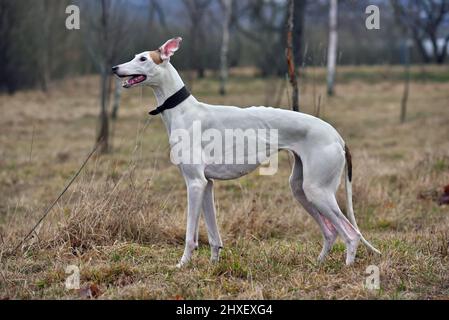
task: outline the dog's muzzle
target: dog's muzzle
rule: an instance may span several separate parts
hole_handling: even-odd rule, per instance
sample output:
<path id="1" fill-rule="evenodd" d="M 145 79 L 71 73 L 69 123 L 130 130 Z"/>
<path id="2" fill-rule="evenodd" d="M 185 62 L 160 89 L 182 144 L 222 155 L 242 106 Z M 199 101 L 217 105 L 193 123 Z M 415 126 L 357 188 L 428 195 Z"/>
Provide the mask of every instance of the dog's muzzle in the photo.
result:
<path id="1" fill-rule="evenodd" d="M 129 78 L 123 82 L 122 85 L 125 88 L 129 88 L 146 80 L 147 79 L 146 75 L 138 74 L 132 74 L 128 75 L 120 74 L 119 71 L 119 66 L 116 66 L 112 67 L 112 72 L 117 76 L 121 78 Z"/>

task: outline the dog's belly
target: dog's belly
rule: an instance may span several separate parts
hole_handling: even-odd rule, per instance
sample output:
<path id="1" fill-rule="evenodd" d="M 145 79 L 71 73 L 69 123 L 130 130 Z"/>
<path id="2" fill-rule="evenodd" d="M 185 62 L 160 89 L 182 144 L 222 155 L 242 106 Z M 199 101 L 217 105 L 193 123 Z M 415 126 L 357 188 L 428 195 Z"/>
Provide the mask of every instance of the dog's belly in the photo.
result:
<path id="1" fill-rule="evenodd" d="M 214 179 L 225 180 L 235 179 L 243 176 L 255 170 L 260 164 L 210 164 L 205 167 L 205 174 L 206 178 Z"/>

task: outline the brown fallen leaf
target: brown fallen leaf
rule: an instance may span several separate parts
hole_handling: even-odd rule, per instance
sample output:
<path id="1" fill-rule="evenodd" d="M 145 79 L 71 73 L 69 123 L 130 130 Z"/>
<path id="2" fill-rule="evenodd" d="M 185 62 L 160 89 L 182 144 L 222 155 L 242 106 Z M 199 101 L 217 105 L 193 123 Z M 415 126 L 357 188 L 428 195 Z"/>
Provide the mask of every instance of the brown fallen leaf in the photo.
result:
<path id="1" fill-rule="evenodd" d="M 98 286 L 95 284 L 88 284 L 79 290 L 79 296 L 84 299 L 95 299 L 99 297 L 102 293 Z"/>
<path id="2" fill-rule="evenodd" d="M 392 209 L 396 207 L 395 203 L 391 201 L 388 201 L 382 206 L 386 209 Z"/>
<path id="3" fill-rule="evenodd" d="M 449 204 L 449 185 L 446 185 L 443 189 L 443 194 L 439 197 L 438 202 L 439 205 L 445 205 Z"/>
<path id="4" fill-rule="evenodd" d="M 449 195 L 443 195 L 439 198 L 438 203 L 440 206 L 443 205 L 448 205 L 449 203 Z"/>
<path id="5" fill-rule="evenodd" d="M 445 195 L 449 195 L 449 184 L 445 186 L 444 189 L 444 193 Z"/>

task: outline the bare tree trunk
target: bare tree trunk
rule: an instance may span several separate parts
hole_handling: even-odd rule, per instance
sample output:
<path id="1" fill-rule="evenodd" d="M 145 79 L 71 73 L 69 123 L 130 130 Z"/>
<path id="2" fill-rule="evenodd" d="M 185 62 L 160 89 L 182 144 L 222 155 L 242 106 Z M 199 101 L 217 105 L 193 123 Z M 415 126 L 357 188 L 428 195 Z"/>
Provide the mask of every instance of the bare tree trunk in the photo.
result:
<path id="1" fill-rule="evenodd" d="M 194 22 L 192 20 L 192 25 L 190 28 L 189 32 L 191 44 L 191 51 L 189 55 L 189 64 L 187 74 L 187 83 L 190 90 L 193 91 L 195 79 L 196 64 L 197 50 L 197 40 L 195 28 L 194 26 Z"/>
<path id="2" fill-rule="evenodd" d="M 99 118 L 100 122 L 100 126 L 97 138 L 97 142 L 101 144 L 100 149 L 101 153 L 106 153 L 109 149 L 109 120 L 107 111 L 108 99 L 108 80 L 109 76 L 106 70 L 103 65 L 103 69 L 101 73 L 101 108 Z"/>
<path id="3" fill-rule="evenodd" d="M 204 46 L 204 42 L 206 41 L 204 32 L 203 31 L 203 19 L 206 12 L 212 0 L 183 0 L 183 2 L 189 15 L 190 21 L 190 27 L 189 34 L 191 45 L 190 64 L 190 68 L 196 72 L 198 78 L 204 78 L 205 74 L 204 57 L 204 53 L 201 47 Z M 192 91 L 193 83 L 193 76 L 191 73 L 188 78 L 189 87 Z"/>
<path id="4" fill-rule="evenodd" d="M 111 141 L 113 132 L 113 128 L 110 127 L 111 118 L 116 119 L 120 103 L 120 85 L 117 81 L 113 99 L 113 110 L 110 112 L 111 97 L 113 82 L 111 67 L 118 62 L 119 48 L 126 46 L 128 42 L 127 34 L 131 19 L 129 15 L 122 10 L 121 6 L 124 2 L 117 0 L 98 0 L 96 1 L 86 1 L 80 2 L 85 6 L 86 12 L 93 12 L 93 14 L 87 16 L 87 22 L 90 26 L 84 29 L 84 37 L 87 51 L 98 69 L 100 76 L 100 83 L 99 102 L 100 106 L 96 136 L 96 140 L 99 145 L 99 151 L 105 153 L 110 151 L 112 145 Z"/>
<path id="5" fill-rule="evenodd" d="M 113 105 L 112 110 L 111 118 L 114 120 L 116 120 L 118 116 L 118 111 L 120 106 L 121 98 L 121 82 L 120 78 L 117 77 L 115 80 L 114 97 Z"/>
<path id="6" fill-rule="evenodd" d="M 295 64 L 298 69 L 302 67 L 304 62 L 303 59 L 303 44 L 305 24 L 305 12 L 307 4 L 307 0 L 295 0 L 294 13 L 294 24 L 293 43 L 295 60 Z"/>
<path id="7" fill-rule="evenodd" d="M 225 96 L 226 92 L 226 85 L 228 77 L 228 63 L 229 41 L 229 31 L 232 11 L 232 0 L 222 0 L 222 2 L 224 9 L 223 29 L 221 50 L 220 59 L 220 80 L 221 78 L 220 87 L 220 94 Z"/>
<path id="8" fill-rule="evenodd" d="M 40 12 L 42 21 L 42 38 L 39 43 L 40 61 L 40 84 L 42 92 L 48 92 L 48 88 L 50 80 L 50 56 L 49 58 L 51 47 L 50 36 L 51 28 L 50 26 L 52 17 L 50 15 L 50 5 L 48 0 L 43 0 L 41 4 Z"/>
<path id="9" fill-rule="evenodd" d="M 417 36 L 414 36 L 414 40 L 419 52 L 421 56 L 422 60 L 423 63 L 427 64 L 431 63 L 431 58 L 424 47 L 423 42 L 423 40 Z"/>
<path id="10" fill-rule="evenodd" d="M 191 70 L 196 72 L 197 78 L 201 78 L 202 68 L 202 57 L 200 52 L 202 48 L 199 48 L 198 43 L 201 43 L 200 38 L 199 24 L 200 22 L 199 17 L 197 17 L 198 13 L 194 11 L 192 20 L 192 24 L 190 30 L 190 36 L 192 48 L 190 58 L 190 67 L 193 69 Z M 192 83 L 191 88 L 193 88 L 193 83 L 194 73 L 192 72 L 191 76 L 192 78 Z"/>
<path id="11" fill-rule="evenodd" d="M 166 22 L 165 14 L 163 9 L 158 1 L 154 0 L 149 0 L 149 19 L 150 25 L 151 27 L 155 25 L 156 21 L 155 20 L 155 16 L 157 15 L 160 25 L 165 28 L 167 27 Z"/>
<path id="12" fill-rule="evenodd" d="M 404 43 L 404 69 L 405 73 L 404 86 L 404 90 L 401 103 L 401 109 L 400 122 L 403 123 L 406 121 L 407 109 L 407 105 L 409 93 L 410 77 L 410 45 L 409 40 L 406 36 Z"/>
<path id="13" fill-rule="evenodd" d="M 449 36 L 447 36 L 443 43 L 443 45 L 440 52 L 437 53 L 437 64 L 444 64 L 445 61 L 447 56 L 449 41 Z"/>
<path id="14" fill-rule="evenodd" d="M 296 74 L 296 70 L 294 61 L 293 44 L 294 17 L 294 0 L 289 0 L 288 5 L 287 35 L 287 45 L 286 52 L 288 68 L 288 74 L 290 83 L 292 87 L 292 111 L 299 111 L 299 99 L 298 84 Z"/>
<path id="15" fill-rule="evenodd" d="M 101 36 L 102 46 L 101 50 L 103 55 L 101 64 L 101 109 L 99 117 L 100 126 L 97 138 L 97 142 L 101 144 L 100 148 L 100 152 L 104 153 L 108 152 L 109 146 L 109 121 L 107 109 L 108 103 L 108 96 L 110 91 L 108 89 L 110 86 L 109 81 L 108 64 L 107 53 L 103 51 L 107 50 L 108 36 L 108 24 L 109 14 L 107 5 L 106 0 L 101 0 Z"/>
<path id="16" fill-rule="evenodd" d="M 195 40 L 195 56 L 194 63 L 198 79 L 202 79 L 205 77 L 204 50 L 205 49 L 201 48 L 201 44 L 204 44 L 206 40 L 205 41 L 205 36 L 203 32 L 202 27 L 199 23 L 195 27 L 195 31 L 193 32 Z M 197 45 L 200 44 L 199 46 Z"/>
<path id="17" fill-rule="evenodd" d="M 338 12 L 338 0 L 330 0 L 329 21 L 329 42 L 327 60 L 327 92 L 329 96 L 335 95 L 334 94 L 335 77 L 336 67 L 337 54 L 338 38 L 337 26 Z"/>

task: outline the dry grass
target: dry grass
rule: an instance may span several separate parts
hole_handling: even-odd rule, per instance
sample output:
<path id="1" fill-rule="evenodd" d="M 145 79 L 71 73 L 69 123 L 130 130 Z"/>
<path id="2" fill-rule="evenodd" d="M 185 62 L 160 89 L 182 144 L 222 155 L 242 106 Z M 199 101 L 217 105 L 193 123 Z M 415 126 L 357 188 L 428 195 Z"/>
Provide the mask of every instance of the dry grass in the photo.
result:
<path id="1" fill-rule="evenodd" d="M 201 226 L 201 245 L 190 266 L 182 271 L 173 268 L 182 253 L 185 224 L 185 190 L 183 180 L 176 168 L 170 164 L 165 130 L 157 117 L 146 126 L 147 110 L 154 102 L 150 90 L 125 91 L 119 119 L 114 125 L 113 153 L 93 160 L 36 233 L 16 255 L 10 256 L 8 252 L 30 228 L 76 170 L 94 142 L 97 110 L 97 78 L 71 79 L 55 85 L 50 95 L 32 91 L 11 96 L 0 96 L 0 264 L 0 298 L 78 298 L 79 294 L 64 287 L 66 265 L 80 266 L 82 286 L 94 282 L 101 290 L 100 298 L 199 298 L 349 299 L 356 298 L 409 299 L 449 299 L 449 231 L 449 208 L 434 202 L 443 186 L 449 184 L 449 82 L 441 81 L 449 72 L 448 67 L 415 68 L 414 72 L 434 75 L 427 82 L 417 76 L 412 84 L 407 124 L 398 125 L 401 84 L 397 80 L 400 69 L 392 68 L 382 81 L 369 81 L 369 73 L 376 79 L 386 68 L 343 68 L 336 98 L 326 99 L 320 76 L 322 70 L 307 70 L 307 85 L 302 87 L 303 112 L 312 113 L 318 95 L 322 97 L 322 117 L 334 125 L 348 141 L 354 157 L 354 196 L 356 217 L 365 236 L 382 250 L 382 257 L 372 256 L 361 246 L 355 266 L 344 267 L 344 246 L 338 242 L 325 265 L 316 265 L 316 258 L 321 248 L 321 236 L 314 223 L 291 197 L 288 184 L 290 161 L 285 153 L 281 155 L 279 173 L 271 178 L 252 174 L 239 180 L 217 183 L 215 191 L 219 223 L 225 245 L 221 260 L 217 265 L 210 264 L 205 228 Z M 213 103 L 244 105 L 266 104 L 265 90 L 277 82 L 247 77 L 250 71 L 237 72 L 226 97 L 217 96 L 218 84 L 213 78 L 195 82 L 194 90 L 198 98 Z M 381 271 L 381 291 L 371 291 L 364 288 L 366 266 L 378 265 Z M 285 94 L 281 103 L 287 104 Z"/>

